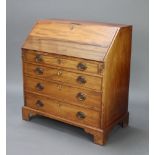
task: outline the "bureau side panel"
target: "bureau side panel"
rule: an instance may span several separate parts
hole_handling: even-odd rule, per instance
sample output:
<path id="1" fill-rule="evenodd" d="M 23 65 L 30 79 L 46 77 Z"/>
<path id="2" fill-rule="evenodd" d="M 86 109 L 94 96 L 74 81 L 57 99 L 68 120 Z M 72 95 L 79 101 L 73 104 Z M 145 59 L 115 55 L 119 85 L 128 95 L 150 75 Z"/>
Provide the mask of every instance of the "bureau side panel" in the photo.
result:
<path id="1" fill-rule="evenodd" d="M 129 87 L 130 67 L 131 47 L 132 30 L 131 26 L 125 28 L 121 28 L 118 32 L 108 53 L 105 58 L 105 68 L 103 84 L 103 118 L 102 120 L 103 128 L 107 128 L 111 126 L 111 127 L 124 115 L 128 113 L 128 95 Z"/>

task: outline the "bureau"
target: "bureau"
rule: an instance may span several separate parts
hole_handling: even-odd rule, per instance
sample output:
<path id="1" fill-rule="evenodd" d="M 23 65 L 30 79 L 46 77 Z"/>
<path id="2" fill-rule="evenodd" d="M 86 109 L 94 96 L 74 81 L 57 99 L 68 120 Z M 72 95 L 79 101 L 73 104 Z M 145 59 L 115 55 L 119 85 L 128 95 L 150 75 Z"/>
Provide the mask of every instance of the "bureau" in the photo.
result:
<path id="1" fill-rule="evenodd" d="M 100 23 L 93 22 L 58 20 L 40 20 L 33 27 L 22 47 L 22 51 L 24 94 L 24 105 L 22 108 L 22 115 L 24 120 L 29 120 L 33 117 L 39 115 L 47 117 L 73 125 L 84 129 L 85 132 L 93 135 L 94 143 L 102 145 L 106 143 L 107 139 L 112 128 L 118 124 L 124 127 L 128 126 L 129 115 L 128 110 L 128 96 L 129 88 L 130 66 L 131 48 L 132 26 L 128 25 Z"/>

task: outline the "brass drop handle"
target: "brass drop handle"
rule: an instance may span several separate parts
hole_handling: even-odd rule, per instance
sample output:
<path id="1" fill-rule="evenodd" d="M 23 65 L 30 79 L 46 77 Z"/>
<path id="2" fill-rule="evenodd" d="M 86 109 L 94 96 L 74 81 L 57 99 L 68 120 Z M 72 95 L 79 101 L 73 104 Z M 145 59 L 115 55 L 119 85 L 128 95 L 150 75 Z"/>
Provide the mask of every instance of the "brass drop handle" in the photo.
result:
<path id="1" fill-rule="evenodd" d="M 42 68 L 38 67 L 35 69 L 35 73 L 39 75 L 42 75 L 44 70 Z"/>
<path id="2" fill-rule="evenodd" d="M 77 69 L 81 71 L 83 71 L 87 69 L 87 68 L 86 64 L 80 62 L 77 66 Z"/>
<path id="3" fill-rule="evenodd" d="M 78 76 L 77 81 L 79 84 L 85 84 L 87 82 L 85 78 L 82 76 Z"/>
<path id="4" fill-rule="evenodd" d="M 42 101 L 41 100 L 37 100 L 36 105 L 38 108 L 45 106 L 44 105 Z"/>
<path id="5" fill-rule="evenodd" d="M 80 111 L 76 113 L 76 117 L 80 120 L 87 118 L 86 117 L 85 113 L 84 113 Z"/>
<path id="6" fill-rule="evenodd" d="M 44 89 L 44 85 L 40 83 L 37 83 L 36 88 L 38 91 L 42 91 Z"/>
<path id="7" fill-rule="evenodd" d="M 42 62 L 43 60 L 43 58 L 41 54 L 37 54 L 35 58 L 35 61 L 38 62 Z"/>
<path id="8" fill-rule="evenodd" d="M 76 97 L 78 97 L 76 98 L 80 101 L 82 101 L 86 100 L 86 94 L 85 94 L 81 92 L 79 92 Z"/>

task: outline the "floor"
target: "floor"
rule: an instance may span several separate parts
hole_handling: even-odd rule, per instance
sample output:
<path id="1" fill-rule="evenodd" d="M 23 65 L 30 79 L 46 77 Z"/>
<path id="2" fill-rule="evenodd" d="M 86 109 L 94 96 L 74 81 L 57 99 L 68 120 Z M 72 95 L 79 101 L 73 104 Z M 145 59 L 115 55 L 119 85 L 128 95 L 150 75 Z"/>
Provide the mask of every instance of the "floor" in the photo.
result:
<path id="1" fill-rule="evenodd" d="M 23 104 L 22 94 L 15 92 L 8 92 L 7 95 L 7 155 L 88 155 L 86 154 L 93 155 L 148 155 L 149 150 L 148 149 L 149 137 L 148 129 L 149 131 L 148 114 L 148 103 L 146 103 L 145 99 L 141 100 L 135 99 L 130 98 L 129 110 L 130 114 L 130 122 L 128 128 L 123 129 L 118 126 L 114 128 L 109 138 L 108 143 L 104 146 L 97 145 L 93 143 L 91 135 L 86 134 L 82 129 L 43 117 L 37 117 L 28 122 L 21 119 L 21 108 Z"/>

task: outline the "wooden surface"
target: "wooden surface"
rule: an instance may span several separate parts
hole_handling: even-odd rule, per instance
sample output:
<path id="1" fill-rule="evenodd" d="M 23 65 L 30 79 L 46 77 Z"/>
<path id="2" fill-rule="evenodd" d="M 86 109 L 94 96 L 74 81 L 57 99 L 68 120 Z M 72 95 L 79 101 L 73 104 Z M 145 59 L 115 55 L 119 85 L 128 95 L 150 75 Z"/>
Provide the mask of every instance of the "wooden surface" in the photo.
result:
<path id="1" fill-rule="evenodd" d="M 105 68 L 103 86 L 103 113 L 104 113 L 103 118 L 103 127 L 105 128 L 112 124 L 112 123 L 123 115 L 127 113 L 128 113 L 128 95 L 129 87 L 130 67 L 131 47 L 131 41 L 132 27 L 128 28 L 122 28 L 118 33 L 107 55 L 105 59 Z"/>
<path id="2" fill-rule="evenodd" d="M 103 26 L 114 27 L 120 27 L 118 28 L 128 27 L 132 25 L 123 24 L 113 23 L 101 22 L 93 21 L 89 21 L 83 20 L 85 21 L 80 20 L 76 21 L 78 20 L 74 20 L 60 19 L 45 19 L 43 20 L 38 20 L 37 22 L 38 24 L 43 23 L 51 23 L 51 21 L 56 22 L 60 22 L 68 24 L 69 23 L 77 23 L 81 24 L 94 25 L 103 25 L 101 26 L 105 25 Z"/>
<path id="3" fill-rule="evenodd" d="M 86 73 L 101 74 L 101 72 L 99 72 L 99 66 L 103 64 L 102 62 L 98 63 L 99 62 L 90 61 L 82 59 L 72 58 L 73 57 L 68 57 L 57 55 L 50 54 L 36 51 L 28 50 L 23 50 L 23 60 L 27 62 L 35 63 L 37 64 L 54 66 L 61 67 L 69 69 L 72 69 L 74 71 L 80 71 L 77 69 L 77 65 L 80 63 L 84 63 L 87 67 L 87 69 L 86 70 L 81 72 L 81 73 L 86 72 Z M 40 56 L 41 54 L 42 60 L 41 62 L 37 62 L 35 61 L 36 57 L 39 53 Z"/>
<path id="4" fill-rule="evenodd" d="M 101 93 L 99 93 L 94 91 L 86 90 L 82 90 L 74 87 L 68 86 L 70 85 L 65 85 L 61 83 L 57 82 L 50 82 L 46 80 L 36 79 L 31 77 L 25 76 L 25 90 L 29 92 L 39 93 L 50 97 L 56 98 L 64 102 L 66 102 L 74 104 L 81 106 L 82 105 L 86 106 L 89 108 L 94 108 L 98 110 L 102 109 L 101 108 Z M 86 99 L 83 101 L 78 100 L 77 97 L 78 93 L 80 93 L 80 92 L 86 95 Z M 36 88 L 37 84 L 40 84 L 44 86 L 44 89 L 42 90 L 37 90 Z"/>
<path id="5" fill-rule="evenodd" d="M 56 21 L 53 21 L 49 22 L 45 22 L 47 23 L 42 22 L 36 23 L 36 24 L 30 34 L 30 36 L 34 36 L 47 39 L 59 40 L 60 41 L 74 42 L 82 44 L 94 45 L 95 46 L 107 47 L 111 43 L 112 39 L 115 34 L 117 30 L 117 27 L 110 27 L 106 25 L 98 25 L 82 23 L 74 22 L 75 23 L 69 22 Z"/>
<path id="6" fill-rule="evenodd" d="M 45 116 L 54 119 L 80 127 L 90 134 L 94 136 L 94 143 L 102 145 L 106 143 L 110 132 L 115 125 L 119 124 L 123 127 L 127 127 L 129 122 L 128 103 L 129 80 L 130 74 L 131 41 L 132 27 L 128 25 L 94 23 L 77 21 L 55 20 L 43 20 L 37 22 L 24 44 L 22 51 L 24 85 L 24 95 L 25 103 L 22 109 L 23 119 L 28 120 L 32 117 L 39 115 Z M 85 80 L 82 84 L 77 80 L 79 77 Z M 84 70 L 79 69 L 79 64 L 83 66 Z"/>
<path id="7" fill-rule="evenodd" d="M 41 96 L 28 93 L 26 93 L 26 106 L 45 112 L 49 113 L 50 114 L 58 116 L 72 121 L 78 122 L 95 127 L 101 128 L 100 127 L 100 114 L 99 112 L 84 108 L 75 106 L 73 105 L 65 104 L 56 100 L 52 100 L 46 97 Z M 81 111 L 87 116 L 83 119 L 79 119 L 76 115 L 77 115 L 77 112 L 81 112 Z M 37 107 L 36 102 L 38 101 L 36 100 L 41 100 L 43 103 L 43 107 Z"/>
<path id="8" fill-rule="evenodd" d="M 29 49 L 33 50 L 42 51 L 50 53 L 62 55 L 76 57 L 83 58 L 89 60 L 91 60 L 102 61 L 107 52 L 108 46 L 107 47 L 103 47 L 88 45 L 80 44 L 72 42 L 70 43 L 62 41 L 47 39 L 43 39 L 39 37 L 33 36 L 29 36 L 23 47 L 23 49 Z"/>
<path id="9" fill-rule="evenodd" d="M 81 58 L 98 61 L 103 61 L 104 57 L 106 54 L 117 31 L 118 31 L 119 27 L 114 26 L 110 26 L 102 24 L 90 24 L 78 22 L 74 22 L 54 21 L 43 22 L 39 21 L 41 22 L 36 23 L 32 31 L 29 35 L 26 41 L 23 46 L 23 49 L 37 50 L 40 51 L 62 55 L 71 56 Z"/>
<path id="10" fill-rule="evenodd" d="M 29 121 L 32 117 L 39 115 L 47 117 L 58 120 L 59 121 L 61 121 L 75 126 L 83 128 L 85 131 L 85 129 L 89 132 L 87 133 L 91 133 L 87 130 L 90 130 L 97 133 L 103 133 L 103 130 L 97 127 L 98 128 L 91 126 L 93 125 L 88 125 L 78 122 L 72 121 L 68 119 L 66 119 L 62 117 L 50 114 L 46 112 L 44 112 L 40 110 L 34 109 L 27 106 L 23 106 L 22 109 L 22 114 L 23 120 Z"/>
<path id="11" fill-rule="evenodd" d="M 69 85 L 74 85 L 81 88 L 87 88 L 99 91 L 101 91 L 101 87 L 102 79 L 101 77 L 96 77 L 88 75 L 76 73 L 67 71 L 61 68 L 53 68 L 45 67 L 41 65 L 36 65 L 28 63 L 24 63 L 24 74 L 30 75 L 31 76 L 35 78 L 48 79 L 46 80 L 52 81 L 56 81 L 71 84 Z M 82 77 L 87 82 L 83 83 L 80 83 L 79 77 Z M 42 72 L 39 74 L 37 71 L 37 69 L 40 69 Z"/>

